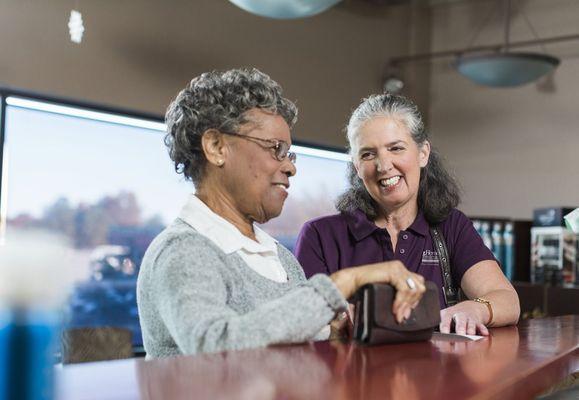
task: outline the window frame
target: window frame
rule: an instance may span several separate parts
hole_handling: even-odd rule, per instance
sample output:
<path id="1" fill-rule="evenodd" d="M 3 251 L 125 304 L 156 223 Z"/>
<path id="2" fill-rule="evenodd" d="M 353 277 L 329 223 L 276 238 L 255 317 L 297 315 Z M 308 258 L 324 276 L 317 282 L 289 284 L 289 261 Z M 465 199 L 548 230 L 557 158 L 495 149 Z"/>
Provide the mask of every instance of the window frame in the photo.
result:
<path id="1" fill-rule="evenodd" d="M 7 221 L 7 193 L 9 189 L 6 185 L 4 162 L 6 131 L 6 112 L 8 106 L 40 111 L 76 118 L 80 118 L 109 123 L 155 130 L 162 134 L 162 130 L 108 120 L 64 113 L 17 105 L 9 105 L 9 98 L 16 98 L 36 102 L 45 103 L 49 105 L 74 108 L 88 112 L 107 114 L 117 117 L 142 120 L 154 123 L 164 124 L 164 117 L 159 114 L 149 113 L 121 107 L 106 105 L 99 103 L 49 95 L 31 91 L 0 86 L 0 243 L 5 237 Z M 299 140 L 294 140 L 292 146 L 292 151 L 301 154 L 348 162 L 350 159 L 348 153 L 343 149 L 331 146 L 326 146 L 311 142 Z M 136 356 L 144 355 L 144 350 L 142 346 L 132 346 Z"/>

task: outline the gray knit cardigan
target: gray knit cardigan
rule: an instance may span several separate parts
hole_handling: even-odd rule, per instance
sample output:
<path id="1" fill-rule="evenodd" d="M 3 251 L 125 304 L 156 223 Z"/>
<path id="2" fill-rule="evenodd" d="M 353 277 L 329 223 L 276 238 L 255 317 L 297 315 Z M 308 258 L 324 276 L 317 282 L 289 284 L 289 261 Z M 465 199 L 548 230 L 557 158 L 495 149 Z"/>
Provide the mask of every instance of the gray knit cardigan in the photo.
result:
<path id="1" fill-rule="evenodd" d="M 280 283 L 267 279 L 250 268 L 236 253 L 226 254 L 209 239 L 201 234 L 181 219 L 177 219 L 152 241 L 144 257 L 137 281 L 137 298 L 144 345 L 148 358 L 260 347 L 272 344 L 304 342 L 311 339 L 332 320 L 336 313 L 345 309 L 346 301 L 330 279 L 324 275 L 316 275 L 307 281 L 299 263 L 287 249 L 278 244 L 279 258 L 288 275 L 288 281 Z"/>

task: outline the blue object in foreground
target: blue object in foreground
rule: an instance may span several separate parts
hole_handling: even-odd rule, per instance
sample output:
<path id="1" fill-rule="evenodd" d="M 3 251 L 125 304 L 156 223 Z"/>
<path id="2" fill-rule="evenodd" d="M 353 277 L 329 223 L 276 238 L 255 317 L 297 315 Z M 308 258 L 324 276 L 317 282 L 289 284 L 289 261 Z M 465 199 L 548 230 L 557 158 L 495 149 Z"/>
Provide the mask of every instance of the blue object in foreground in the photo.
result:
<path id="1" fill-rule="evenodd" d="M 0 311 L 0 400 L 16 399 L 23 400 L 50 400 L 54 398 L 54 379 L 53 366 L 56 334 L 57 330 L 57 319 L 54 313 L 43 311 L 20 310 Z"/>
<path id="2" fill-rule="evenodd" d="M 291 19 L 307 17 L 315 15 L 324 11 L 340 2 L 342 0 L 228 0 L 245 11 L 264 17 L 279 19 Z"/>
<path id="3" fill-rule="evenodd" d="M 9 314 L 3 310 L 0 309 L 0 400 L 8 399 L 7 387 L 9 365 L 8 356 L 9 343 L 8 342 L 10 321 Z"/>

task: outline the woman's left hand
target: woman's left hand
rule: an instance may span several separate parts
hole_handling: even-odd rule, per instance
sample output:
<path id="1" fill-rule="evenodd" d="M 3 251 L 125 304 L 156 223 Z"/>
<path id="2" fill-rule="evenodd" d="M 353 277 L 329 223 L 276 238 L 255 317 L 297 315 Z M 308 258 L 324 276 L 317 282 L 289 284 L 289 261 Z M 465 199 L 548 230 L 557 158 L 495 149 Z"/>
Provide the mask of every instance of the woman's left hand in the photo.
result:
<path id="1" fill-rule="evenodd" d="M 454 332 L 458 334 L 463 334 L 474 335 L 479 334 L 487 337 L 490 333 L 485 325 L 488 319 L 488 312 L 485 305 L 470 300 L 461 302 L 451 307 L 441 310 L 441 321 L 439 328 L 441 333 L 450 333 L 452 324 L 454 324 Z"/>
<path id="2" fill-rule="evenodd" d="M 330 324 L 331 331 L 330 335 L 329 340 L 342 339 L 348 339 L 352 337 L 353 327 L 353 318 L 355 306 L 352 304 L 348 304 L 348 310 L 343 312 L 339 313 L 336 317 Z"/>

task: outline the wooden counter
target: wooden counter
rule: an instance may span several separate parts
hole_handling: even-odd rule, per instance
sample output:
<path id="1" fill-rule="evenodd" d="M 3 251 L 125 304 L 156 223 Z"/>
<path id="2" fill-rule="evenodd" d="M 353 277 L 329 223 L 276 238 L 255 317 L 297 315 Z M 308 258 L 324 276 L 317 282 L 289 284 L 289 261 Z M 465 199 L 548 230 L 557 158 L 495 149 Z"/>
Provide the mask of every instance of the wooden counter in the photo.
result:
<path id="1" fill-rule="evenodd" d="M 324 342 L 195 356 L 185 356 L 149 361 L 138 359 L 66 366 L 57 371 L 59 400 L 100 399 L 245 399 L 249 400 L 270 399 L 495 399 L 531 399 L 542 391 L 579 369 L 579 316 L 563 316 L 523 321 L 518 327 L 491 328 L 491 336 L 476 342 L 458 342 L 443 340 L 396 345 L 366 347 L 336 342 Z"/>

